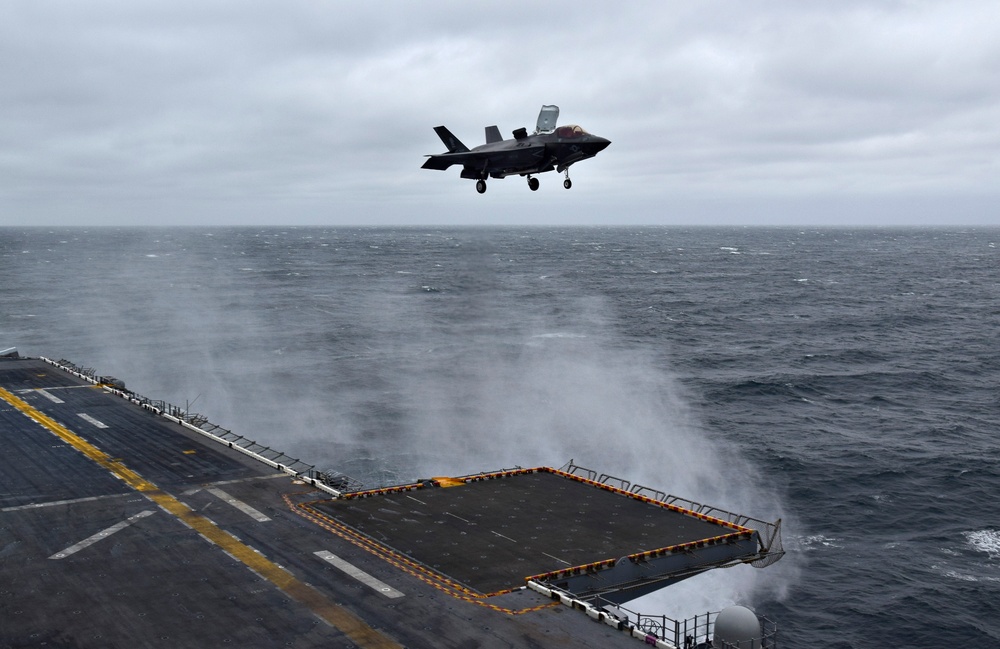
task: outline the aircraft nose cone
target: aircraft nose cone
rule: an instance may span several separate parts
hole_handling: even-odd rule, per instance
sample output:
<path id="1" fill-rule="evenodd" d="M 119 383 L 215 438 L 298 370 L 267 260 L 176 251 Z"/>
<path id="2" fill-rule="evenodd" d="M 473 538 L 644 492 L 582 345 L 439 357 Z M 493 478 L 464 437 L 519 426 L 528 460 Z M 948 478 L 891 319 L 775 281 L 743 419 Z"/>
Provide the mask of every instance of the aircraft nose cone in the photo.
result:
<path id="1" fill-rule="evenodd" d="M 595 154 L 603 150 L 608 147 L 611 143 L 611 141 L 605 138 L 594 136 L 592 140 L 592 144 L 593 150 Z"/>

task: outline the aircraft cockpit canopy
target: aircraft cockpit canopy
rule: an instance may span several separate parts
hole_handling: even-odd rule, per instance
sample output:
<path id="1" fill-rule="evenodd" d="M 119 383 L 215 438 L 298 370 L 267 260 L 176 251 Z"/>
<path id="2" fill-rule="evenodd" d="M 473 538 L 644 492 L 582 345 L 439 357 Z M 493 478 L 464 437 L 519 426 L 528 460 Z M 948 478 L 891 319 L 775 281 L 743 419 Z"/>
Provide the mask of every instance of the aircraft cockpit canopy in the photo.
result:
<path id="1" fill-rule="evenodd" d="M 588 135 L 590 134 L 581 127 L 577 125 L 564 125 L 556 129 L 556 133 L 558 137 L 568 139 L 577 138 Z"/>

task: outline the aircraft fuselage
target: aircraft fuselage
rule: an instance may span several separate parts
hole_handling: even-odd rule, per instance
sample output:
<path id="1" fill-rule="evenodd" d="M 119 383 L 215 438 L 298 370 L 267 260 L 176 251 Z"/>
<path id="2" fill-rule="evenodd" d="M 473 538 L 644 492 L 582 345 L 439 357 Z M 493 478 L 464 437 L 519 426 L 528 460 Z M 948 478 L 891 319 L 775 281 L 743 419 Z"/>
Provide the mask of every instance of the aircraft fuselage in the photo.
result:
<path id="1" fill-rule="evenodd" d="M 524 128 L 514 131 L 514 139 L 501 140 L 496 126 L 486 127 L 487 143 L 469 149 L 444 126 L 439 126 L 434 129 L 448 149 L 447 153 L 429 156 L 422 168 L 444 170 L 454 165 L 462 165 L 461 177 L 477 180 L 477 191 L 484 193 L 486 178 L 502 178 L 512 175 L 528 176 L 529 187 L 535 191 L 538 187 L 538 180 L 531 175 L 554 170 L 567 173 L 563 187 L 570 188 L 572 184 L 568 176 L 568 168 L 577 162 L 593 157 L 611 143 L 608 139 L 594 135 L 575 125 L 555 126 L 558 107 L 544 106 L 540 115 L 536 132 L 529 136 Z"/>

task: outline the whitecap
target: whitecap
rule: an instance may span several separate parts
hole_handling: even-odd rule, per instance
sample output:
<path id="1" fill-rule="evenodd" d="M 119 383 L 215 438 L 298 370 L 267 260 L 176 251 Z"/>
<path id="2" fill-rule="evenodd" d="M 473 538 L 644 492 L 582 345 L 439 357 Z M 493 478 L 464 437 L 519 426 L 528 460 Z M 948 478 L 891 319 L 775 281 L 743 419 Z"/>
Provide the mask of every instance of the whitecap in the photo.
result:
<path id="1" fill-rule="evenodd" d="M 948 571 L 943 573 L 946 577 L 963 581 L 977 582 L 979 579 L 973 575 L 960 573 L 953 570 Z"/>
<path id="2" fill-rule="evenodd" d="M 963 533 L 969 543 L 975 550 L 987 553 L 991 559 L 996 559 L 1000 558 L 1000 531 L 996 530 L 979 530 L 977 531 L 967 532 Z"/>
<path id="3" fill-rule="evenodd" d="M 825 535 L 819 534 L 796 538 L 804 549 L 814 549 L 819 546 L 833 548 L 839 548 L 844 547 L 839 544 L 840 539 L 825 536 Z"/>
<path id="4" fill-rule="evenodd" d="M 146 254 L 145 257 L 148 258 L 158 258 L 158 255 L 154 254 Z"/>

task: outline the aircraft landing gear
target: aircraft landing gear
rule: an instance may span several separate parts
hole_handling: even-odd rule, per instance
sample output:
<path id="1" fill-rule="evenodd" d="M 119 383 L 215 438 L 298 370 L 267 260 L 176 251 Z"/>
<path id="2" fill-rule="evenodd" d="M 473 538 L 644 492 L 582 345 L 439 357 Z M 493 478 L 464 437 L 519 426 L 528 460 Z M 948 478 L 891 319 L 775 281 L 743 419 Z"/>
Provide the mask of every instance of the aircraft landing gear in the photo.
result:
<path id="1" fill-rule="evenodd" d="M 487 189 L 487 185 L 485 180 L 479 179 L 476 184 L 476 191 L 481 194 L 485 193 Z"/>
<path id="2" fill-rule="evenodd" d="M 537 191 L 539 187 L 539 180 L 528 175 L 528 186 L 531 191 Z"/>
<path id="3" fill-rule="evenodd" d="M 572 182 L 569 177 L 568 174 L 568 168 L 565 172 L 565 179 L 563 183 L 564 188 L 569 190 L 572 186 Z"/>

